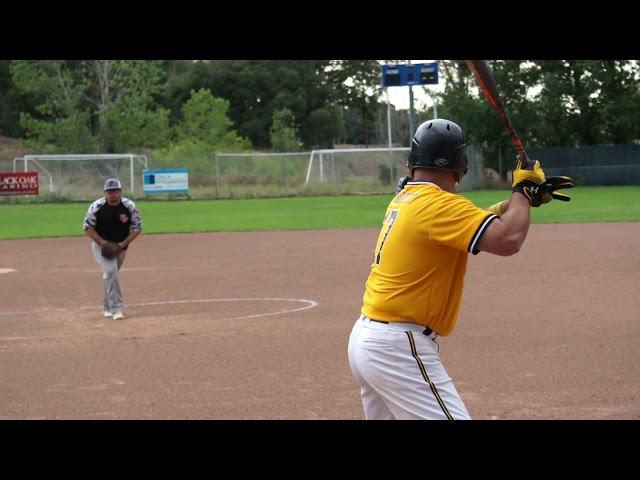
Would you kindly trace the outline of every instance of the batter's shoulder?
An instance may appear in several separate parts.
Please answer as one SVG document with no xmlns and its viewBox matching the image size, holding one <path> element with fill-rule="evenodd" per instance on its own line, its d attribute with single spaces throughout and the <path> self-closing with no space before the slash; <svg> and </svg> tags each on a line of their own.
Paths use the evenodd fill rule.
<svg viewBox="0 0 640 480">
<path fill-rule="evenodd" d="M 448 214 L 453 215 L 461 214 L 463 212 L 473 212 L 478 211 L 487 212 L 479 207 L 470 200 L 462 195 L 454 192 L 449 192 L 443 191 L 439 198 L 434 202 L 435 210 L 441 213 L 447 212 Z"/>
<path fill-rule="evenodd" d="M 450 192 L 442 190 L 440 198 L 446 202 L 471 205 L 475 205 L 469 199 L 462 195 L 456 192 Z"/>
</svg>

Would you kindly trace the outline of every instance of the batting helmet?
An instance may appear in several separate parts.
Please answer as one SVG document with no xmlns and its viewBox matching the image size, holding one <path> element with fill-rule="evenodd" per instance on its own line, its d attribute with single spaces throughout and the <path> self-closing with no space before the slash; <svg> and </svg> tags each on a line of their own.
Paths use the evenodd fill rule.
<svg viewBox="0 0 640 480">
<path fill-rule="evenodd" d="M 468 170 L 468 163 L 466 155 L 466 142 L 461 128 L 454 122 L 444 119 L 433 119 L 423 123 L 418 127 L 412 140 L 411 149 L 406 165 L 411 169 L 412 175 L 414 167 L 425 167 L 455 171 L 458 175 L 459 182 Z"/>
</svg>

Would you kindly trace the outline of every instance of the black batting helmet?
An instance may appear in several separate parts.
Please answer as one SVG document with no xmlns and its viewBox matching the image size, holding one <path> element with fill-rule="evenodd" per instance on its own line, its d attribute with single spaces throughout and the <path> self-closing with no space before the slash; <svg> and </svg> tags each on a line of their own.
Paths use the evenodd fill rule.
<svg viewBox="0 0 640 480">
<path fill-rule="evenodd" d="M 414 167 L 425 167 L 455 171 L 458 175 L 459 182 L 468 170 L 468 163 L 466 155 L 466 142 L 461 128 L 454 122 L 444 119 L 433 119 L 423 123 L 418 127 L 412 140 L 411 149 L 406 165 L 411 169 L 412 175 Z"/>
</svg>

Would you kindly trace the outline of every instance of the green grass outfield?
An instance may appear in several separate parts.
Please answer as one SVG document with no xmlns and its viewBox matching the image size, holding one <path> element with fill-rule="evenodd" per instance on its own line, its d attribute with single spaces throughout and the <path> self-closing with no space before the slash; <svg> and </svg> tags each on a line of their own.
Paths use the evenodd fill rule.
<svg viewBox="0 0 640 480">
<path fill-rule="evenodd" d="M 142 216 L 144 233 L 288 230 L 366 227 L 376 227 L 380 225 L 386 207 L 392 196 L 378 195 L 370 196 L 310 197 L 265 199 L 182 201 L 137 201 Z M 532 210 L 533 223 L 640 221 L 640 186 L 620 186 L 616 187 L 579 187 L 572 190 L 564 190 L 573 197 L 570 203 L 554 201 L 550 204 Z M 0 239 L 10 239 L 83 235 L 82 222 L 89 203 L 67 203 L 63 204 L 0 204 Z M 464 194 L 479 206 L 486 207 L 509 196 L 509 191 L 488 190 L 469 192 Z"/>
</svg>

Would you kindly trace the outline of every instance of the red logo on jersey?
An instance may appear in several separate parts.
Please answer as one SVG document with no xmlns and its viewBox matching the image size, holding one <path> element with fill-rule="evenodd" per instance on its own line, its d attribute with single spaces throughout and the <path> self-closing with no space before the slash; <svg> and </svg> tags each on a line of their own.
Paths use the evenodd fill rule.
<svg viewBox="0 0 640 480">
<path fill-rule="evenodd" d="M 129 217 L 125 214 L 120 214 L 119 218 L 121 222 L 122 223 L 124 224 L 128 222 L 129 221 Z"/>
</svg>

